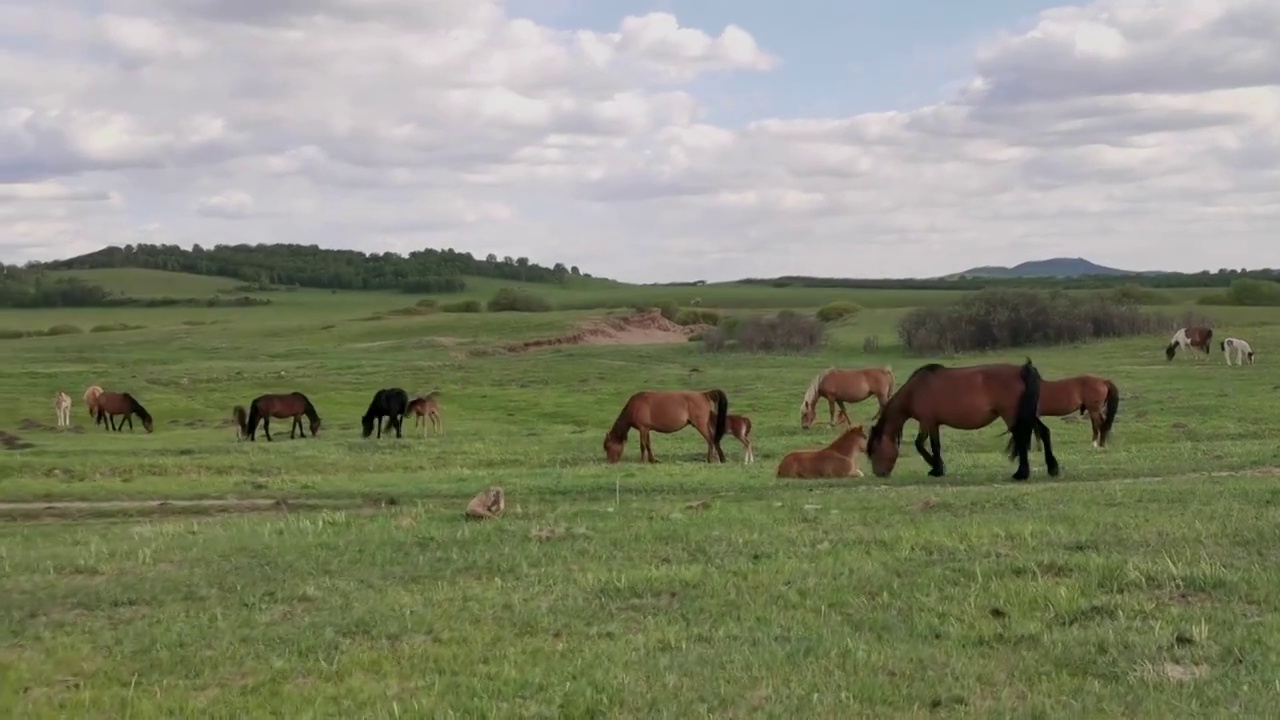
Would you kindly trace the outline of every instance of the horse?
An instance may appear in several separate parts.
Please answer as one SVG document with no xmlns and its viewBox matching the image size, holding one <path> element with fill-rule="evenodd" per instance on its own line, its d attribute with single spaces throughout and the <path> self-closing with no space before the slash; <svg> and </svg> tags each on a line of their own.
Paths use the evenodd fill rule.
<svg viewBox="0 0 1280 720">
<path fill-rule="evenodd" d="M 362 437 L 367 438 L 373 433 L 375 418 L 377 422 L 377 437 L 380 439 L 383 428 L 383 417 L 389 418 L 390 427 L 395 429 L 397 438 L 402 438 L 402 427 L 409 400 L 407 392 L 400 388 L 384 388 L 375 393 L 366 412 L 362 417 Z"/>
<path fill-rule="evenodd" d="M 776 478 L 829 478 L 854 476 L 863 477 L 863 472 L 856 466 L 855 453 L 860 451 L 865 453 L 867 449 L 867 438 L 863 426 L 859 424 L 846 430 L 826 447 L 816 450 L 801 450 L 793 451 L 784 456 L 777 469 Z"/>
<path fill-rule="evenodd" d="M 1232 355 L 1234 354 L 1237 360 L 1237 364 L 1242 366 L 1246 357 L 1250 365 L 1254 365 L 1254 353 L 1251 346 L 1248 342 L 1238 338 L 1228 337 L 1220 343 L 1220 347 L 1226 359 L 1226 364 L 1232 365 Z"/>
<path fill-rule="evenodd" d="M 439 404 L 437 400 L 438 391 L 433 391 L 427 395 L 418 397 L 409 402 L 406 412 L 414 414 L 415 427 L 421 426 L 421 434 L 425 435 L 427 431 L 427 421 L 429 417 L 432 430 L 438 433 L 442 433 L 442 422 Z"/>
<path fill-rule="evenodd" d="M 103 388 L 97 385 L 92 385 L 87 388 L 83 396 L 85 404 L 91 418 L 95 418 L 95 425 L 101 422 L 98 415 L 97 398 L 104 392 Z"/>
<path fill-rule="evenodd" d="M 283 419 L 292 418 L 290 438 L 294 438 L 296 433 L 300 433 L 304 439 L 307 432 L 302 428 L 301 415 L 308 417 L 312 438 L 316 437 L 321 426 L 321 419 L 311 401 L 301 391 L 286 394 L 266 394 L 258 396 L 250 402 L 248 412 L 241 406 L 235 406 L 232 411 L 241 435 L 251 441 L 256 441 L 256 430 L 260 419 L 267 441 L 272 441 L 269 431 L 269 422 L 271 418 Z"/>
<path fill-rule="evenodd" d="M 55 397 L 54 403 L 54 407 L 57 419 L 57 426 L 60 428 L 70 426 L 71 397 L 62 391 L 58 391 Z"/>
<path fill-rule="evenodd" d="M 964 430 L 980 430 L 1000 418 L 1006 423 L 1010 436 L 1006 448 L 1009 458 L 1018 460 L 1018 467 L 1011 479 L 1022 481 L 1030 477 L 1028 455 L 1033 436 L 1039 433 L 1043 443 L 1048 474 L 1055 478 L 1061 470 L 1053 453 L 1049 429 L 1038 417 L 1041 379 L 1029 357 L 1023 365 L 1000 364 L 954 367 L 933 363 L 918 367 L 887 403 L 869 433 L 867 453 L 871 460 L 873 473 L 878 477 L 889 477 L 896 463 L 905 423 L 914 418 L 919 425 L 914 447 L 931 467 L 930 477 L 945 476 L 945 466 L 941 455 L 940 428 L 944 426 Z M 923 446 L 926 436 L 930 441 L 930 451 Z"/>
<path fill-rule="evenodd" d="M 650 444 L 650 432 L 655 431 L 666 434 L 674 433 L 690 425 L 694 426 L 708 443 L 707 462 L 712 462 L 713 450 L 721 463 L 727 462 L 720 443 L 726 433 L 728 418 L 728 401 L 724 391 L 714 389 L 706 391 L 643 391 L 632 394 L 604 438 L 603 447 L 608 463 L 615 463 L 620 460 L 631 428 L 636 428 L 640 437 L 641 462 L 656 463 Z"/>
<path fill-rule="evenodd" d="M 872 396 L 877 397 L 881 412 L 893 391 L 894 381 L 891 365 L 880 368 L 869 368 L 842 370 L 830 367 L 816 376 L 807 389 L 802 400 L 800 422 L 802 429 L 808 429 L 815 420 L 817 399 L 827 399 L 830 416 L 829 426 L 837 424 L 836 405 L 840 406 L 838 422 L 851 425 L 844 403 L 858 403 Z"/>
<path fill-rule="evenodd" d="M 139 402 L 129 393 L 120 393 L 104 391 L 95 398 L 97 413 L 94 424 L 103 423 L 113 431 L 121 431 L 127 421 L 132 432 L 133 429 L 132 417 L 135 413 L 142 422 L 144 428 L 147 433 L 153 432 L 153 418 Z M 124 415 L 117 426 L 114 417 L 118 415 Z"/>
<path fill-rule="evenodd" d="M 744 446 L 744 453 L 743 464 L 750 464 L 754 462 L 754 456 L 753 447 L 750 437 L 752 425 L 748 416 L 731 414 L 728 418 L 727 425 L 727 432 L 735 437 Z M 715 424 L 715 417 L 713 413 L 712 423 Z"/>
<path fill-rule="evenodd" d="M 1092 443 L 1094 448 L 1101 448 L 1105 446 L 1116 417 L 1120 400 L 1118 388 L 1111 380 L 1092 375 L 1087 374 L 1051 381 L 1041 381 L 1038 410 L 1039 417 L 1063 417 L 1076 413 L 1089 415 L 1092 427 Z M 1036 436 L 1037 450 L 1041 447 L 1040 437 Z"/>
<path fill-rule="evenodd" d="M 1165 351 L 1167 361 L 1172 361 L 1179 348 L 1188 349 L 1193 348 L 1201 350 L 1207 357 L 1210 352 L 1210 344 L 1213 334 L 1212 329 L 1205 327 L 1184 327 L 1176 331 Z"/>
</svg>

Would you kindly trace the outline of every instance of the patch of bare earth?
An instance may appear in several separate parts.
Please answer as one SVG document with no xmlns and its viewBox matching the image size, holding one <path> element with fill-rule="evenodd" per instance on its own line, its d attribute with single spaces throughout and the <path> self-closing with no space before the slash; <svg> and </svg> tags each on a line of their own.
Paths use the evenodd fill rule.
<svg viewBox="0 0 1280 720">
<path fill-rule="evenodd" d="M 644 312 L 621 317 L 596 318 L 584 322 L 576 332 L 558 337 L 536 339 L 508 345 L 506 349 L 510 352 L 521 352 L 541 348 L 568 345 L 627 345 L 670 344 L 687 342 L 691 336 L 708 330 L 712 326 L 701 324 L 685 326 L 679 325 L 662 316 L 656 308 Z"/>
</svg>

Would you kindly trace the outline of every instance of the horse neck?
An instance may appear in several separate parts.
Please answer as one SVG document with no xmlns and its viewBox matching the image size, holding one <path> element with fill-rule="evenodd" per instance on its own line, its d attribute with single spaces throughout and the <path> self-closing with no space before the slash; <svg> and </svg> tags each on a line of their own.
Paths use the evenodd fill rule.
<svg viewBox="0 0 1280 720">
<path fill-rule="evenodd" d="M 315 421 L 319 419 L 316 409 L 310 401 L 304 397 L 303 400 L 304 405 L 303 410 L 304 415 L 311 421 Z"/>
<path fill-rule="evenodd" d="M 609 437 L 619 442 L 625 441 L 630 430 L 633 424 L 631 420 L 630 405 L 628 404 L 620 413 L 613 424 L 609 432 Z"/>
<path fill-rule="evenodd" d="M 828 368 L 819 374 L 812 380 L 805 393 L 802 402 L 802 408 L 807 408 L 812 406 L 816 402 L 820 384 L 835 368 Z"/>
<path fill-rule="evenodd" d="M 881 427 L 883 433 L 888 434 L 892 433 L 895 438 L 900 433 L 906 422 L 911 416 L 909 403 L 914 390 L 913 385 L 909 382 L 892 395 L 880 412 L 876 424 Z"/>
</svg>

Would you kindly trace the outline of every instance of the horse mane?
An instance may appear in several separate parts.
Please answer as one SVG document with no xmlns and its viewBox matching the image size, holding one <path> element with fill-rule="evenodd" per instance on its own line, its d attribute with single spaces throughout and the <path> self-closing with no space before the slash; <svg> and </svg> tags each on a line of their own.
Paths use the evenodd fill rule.
<svg viewBox="0 0 1280 720">
<path fill-rule="evenodd" d="M 297 391 L 290 393 L 300 398 L 304 404 L 304 413 L 310 421 L 319 419 L 318 413 L 312 403 L 306 395 Z"/>
<path fill-rule="evenodd" d="M 625 441 L 628 434 L 632 426 L 630 408 L 632 404 L 628 401 L 619 414 L 608 432 L 607 437 L 621 443 Z"/>
<path fill-rule="evenodd" d="M 923 365 L 914 370 L 908 378 L 897 389 L 878 413 L 874 423 L 867 434 L 868 448 L 869 453 L 877 445 L 884 431 L 884 427 L 889 410 L 896 408 L 913 388 L 913 382 L 926 375 L 931 375 L 941 370 L 947 369 L 945 365 L 936 362 Z M 902 428 L 900 428 L 895 439 L 897 444 L 901 444 L 903 435 Z"/>
<path fill-rule="evenodd" d="M 152 417 L 139 401 L 130 394 L 126 392 L 121 395 L 129 404 L 131 411 L 135 413 L 145 422 L 151 421 Z"/>
<path fill-rule="evenodd" d="M 821 372 L 812 380 L 805 393 L 802 402 L 801 410 L 802 412 L 816 401 L 817 394 L 819 385 L 825 377 L 836 369 L 835 367 L 828 367 Z"/>
</svg>

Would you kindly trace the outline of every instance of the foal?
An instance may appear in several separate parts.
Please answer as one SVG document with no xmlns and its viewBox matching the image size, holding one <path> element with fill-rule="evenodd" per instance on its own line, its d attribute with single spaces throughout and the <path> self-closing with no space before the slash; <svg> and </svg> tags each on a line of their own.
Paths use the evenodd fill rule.
<svg viewBox="0 0 1280 720">
<path fill-rule="evenodd" d="M 57 418 L 57 426 L 61 428 L 70 426 L 70 419 L 71 399 L 69 395 L 60 390 L 55 397 L 54 406 Z"/>
<path fill-rule="evenodd" d="M 788 453 L 782 460 L 776 472 L 776 476 L 782 478 L 826 478 L 855 476 L 862 477 L 864 473 L 856 467 L 855 453 L 860 451 L 865 453 L 867 449 L 867 439 L 862 425 L 858 424 L 847 430 L 826 447 L 818 450 L 799 450 Z"/>
<path fill-rule="evenodd" d="M 750 464 L 754 462 L 754 456 L 753 445 L 750 438 L 752 427 L 749 417 L 742 415 L 730 414 L 727 418 L 727 429 L 744 447 L 743 464 Z M 715 422 L 715 416 L 713 412 L 712 419 L 713 426 Z"/>
<path fill-rule="evenodd" d="M 1250 365 L 1254 365 L 1254 353 L 1248 342 L 1238 338 L 1228 337 L 1219 344 L 1226 358 L 1226 362 L 1229 366 L 1232 365 L 1232 356 L 1234 352 L 1238 365 L 1243 365 L 1245 357 Z"/>
<path fill-rule="evenodd" d="M 438 434 L 442 434 L 442 421 L 440 413 L 440 408 L 437 398 L 439 391 L 433 391 L 427 395 L 418 397 L 409 402 L 407 412 L 414 415 L 415 427 L 421 426 L 421 434 L 425 435 L 427 431 L 427 423 L 429 418 L 432 430 Z"/>
</svg>

